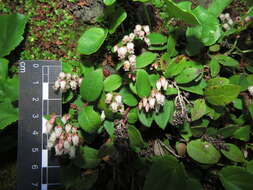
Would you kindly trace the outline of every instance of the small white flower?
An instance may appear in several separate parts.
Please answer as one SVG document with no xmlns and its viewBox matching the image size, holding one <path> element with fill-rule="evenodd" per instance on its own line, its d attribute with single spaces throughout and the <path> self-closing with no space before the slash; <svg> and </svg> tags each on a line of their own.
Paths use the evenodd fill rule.
<svg viewBox="0 0 253 190">
<path fill-rule="evenodd" d="M 54 86 L 52 87 L 56 90 L 58 90 L 60 87 L 60 81 L 58 80 L 56 80 Z"/>
<path fill-rule="evenodd" d="M 55 129 L 55 133 L 57 138 L 59 138 L 61 135 L 63 130 L 61 126 L 56 126 Z"/>
<path fill-rule="evenodd" d="M 149 104 L 146 104 L 145 109 L 146 112 L 148 112 L 150 108 Z"/>
<path fill-rule="evenodd" d="M 128 35 L 125 35 L 122 40 L 123 44 L 125 44 L 130 41 L 130 39 Z"/>
<path fill-rule="evenodd" d="M 72 75 L 69 73 L 66 74 L 66 79 L 69 80 L 72 78 Z"/>
<path fill-rule="evenodd" d="M 165 96 L 159 93 L 158 93 L 156 97 L 158 97 L 156 99 L 158 104 L 163 105 L 165 101 Z"/>
<path fill-rule="evenodd" d="M 147 107 L 146 106 L 148 103 L 148 99 L 145 97 L 142 99 L 143 107 Z"/>
<path fill-rule="evenodd" d="M 106 116 L 104 111 L 102 111 L 101 116 L 100 116 L 102 121 L 104 121 Z"/>
<path fill-rule="evenodd" d="M 156 99 L 151 97 L 150 96 L 148 100 L 149 102 L 150 108 L 153 109 L 155 107 Z"/>
<path fill-rule="evenodd" d="M 76 148 L 73 146 L 71 146 L 69 150 L 69 154 L 70 158 L 74 158 L 76 154 Z"/>
<path fill-rule="evenodd" d="M 148 25 L 144 25 L 146 26 L 143 26 L 143 28 L 146 34 L 148 35 L 150 33 L 150 29 Z"/>
<path fill-rule="evenodd" d="M 145 32 L 144 31 L 140 31 L 139 36 L 140 39 L 143 40 L 145 36 Z"/>
<path fill-rule="evenodd" d="M 121 104 L 122 102 L 122 97 L 120 95 L 116 95 L 115 98 L 116 103 Z"/>
<path fill-rule="evenodd" d="M 134 33 L 130 33 L 129 35 L 130 41 L 133 41 L 135 37 L 135 34 Z"/>
<path fill-rule="evenodd" d="M 229 13 L 225 13 L 224 17 L 228 20 L 229 18 L 230 20 L 230 14 Z"/>
<path fill-rule="evenodd" d="M 120 47 L 117 52 L 118 52 L 118 55 L 120 59 L 124 59 L 127 53 L 127 47 L 123 46 L 124 47 Z"/>
<path fill-rule="evenodd" d="M 124 71 L 129 71 L 131 66 L 131 65 L 129 61 L 125 61 L 124 64 Z"/>
<path fill-rule="evenodd" d="M 79 78 L 78 81 L 79 87 L 81 85 L 83 78 Z"/>
<path fill-rule="evenodd" d="M 253 95 L 253 86 L 249 86 L 248 89 L 248 90 L 252 97 Z"/>
<path fill-rule="evenodd" d="M 142 30 L 142 26 L 140 25 L 136 25 L 135 28 L 136 31 L 141 31 Z"/>
<path fill-rule="evenodd" d="M 117 112 L 118 106 L 119 105 L 115 102 L 112 102 L 110 105 L 111 108 L 113 112 Z"/>
<path fill-rule="evenodd" d="M 64 149 L 69 150 L 69 149 L 71 145 L 69 141 L 67 140 L 65 140 L 64 143 Z"/>
<path fill-rule="evenodd" d="M 71 131 L 73 134 L 77 133 L 77 127 L 72 127 L 72 130 Z"/>
<path fill-rule="evenodd" d="M 76 134 L 72 136 L 72 142 L 74 146 L 78 146 L 79 142 L 79 136 Z"/>
<path fill-rule="evenodd" d="M 233 23 L 234 23 L 232 19 L 229 19 L 228 22 L 229 25 L 233 25 Z"/>
<path fill-rule="evenodd" d="M 105 103 L 109 104 L 110 103 L 111 103 L 113 96 L 113 94 L 111 93 L 107 93 L 106 96 Z"/>
<path fill-rule="evenodd" d="M 71 131 L 72 127 L 70 124 L 66 124 L 65 127 L 66 134 L 67 133 L 69 133 Z"/>
<path fill-rule="evenodd" d="M 134 54 L 134 44 L 132 42 L 128 42 L 130 43 L 127 43 L 127 48 L 128 52 L 132 54 L 133 52 Z"/>
<path fill-rule="evenodd" d="M 129 58 L 128 59 L 130 63 L 136 63 L 136 56 L 135 55 L 131 55 L 127 57 Z"/>
<path fill-rule="evenodd" d="M 143 105 L 141 101 L 140 101 L 138 105 L 138 109 L 141 110 Z"/>
<path fill-rule="evenodd" d="M 162 84 L 160 80 L 159 79 L 156 83 L 156 87 L 159 92 L 162 86 Z"/>
<path fill-rule="evenodd" d="M 59 79 L 64 80 L 66 76 L 67 75 L 63 72 L 60 72 L 59 75 Z"/>
<path fill-rule="evenodd" d="M 57 134 L 53 131 L 50 136 L 49 141 L 53 142 L 54 144 L 57 138 L 56 135 Z"/>
<path fill-rule="evenodd" d="M 77 88 L 77 82 L 73 80 L 71 80 L 69 84 L 72 90 L 76 90 Z"/>
<path fill-rule="evenodd" d="M 65 91 L 66 89 L 66 82 L 67 81 L 64 80 L 60 81 L 60 87 L 62 91 Z"/>
<path fill-rule="evenodd" d="M 222 14 L 218 17 L 222 20 L 220 21 L 224 21 L 225 20 L 225 16 L 226 15 Z"/>
<path fill-rule="evenodd" d="M 230 27 L 226 22 L 224 25 L 223 23 L 223 27 L 225 30 L 229 30 L 230 28 Z"/>
<path fill-rule="evenodd" d="M 50 123 L 50 121 L 46 121 L 46 125 L 45 123 L 46 127 L 46 131 L 48 135 L 51 131 L 53 127 L 53 124 Z"/>
</svg>

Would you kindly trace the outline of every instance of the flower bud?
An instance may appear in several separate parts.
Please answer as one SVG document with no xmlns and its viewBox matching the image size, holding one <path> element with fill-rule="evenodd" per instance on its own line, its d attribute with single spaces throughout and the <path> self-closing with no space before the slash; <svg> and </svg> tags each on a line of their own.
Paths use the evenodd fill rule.
<svg viewBox="0 0 253 190">
<path fill-rule="evenodd" d="M 122 40 L 123 44 L 125 44 L 130 41 L 130 40 L 129 36 L 125 35 Z"/>
<path fill-rule="evenodd" d="M 110 106 L 113 112 L 117 112 L 118 106 L 119 105 L 115 102 L 112 102 Z"/>
<path fill-rule="evenodd" d="M 53 87 L 56 91 L 57 90 L 60 88 L 60 81 L 58 80 L 56 80 Z"/>
<path fill-rule="evenodd" d="M 64 80 L 66 76 L 67 75 L 63 72 L 60 72 L 59 75 L 59 79 Z"/>
<path fill-rule="evenodd" d="M 130 43 L 127 43 L 127 49 L 129 53 L 134 53 L 134 44 L 132 42 L 128 42 Z"/>
<path fill-rule="evenodd" d="M 66 75 L 66 79 L 69 80 L 71 80 L 72 76 L 70 73 L 67 73 Z"/>
<path fill-rule="evenodd" d="M 130 70 L 130 66 L 131 66 L 129 61 L 125 61 L 124 64 L 124 71 L 129 71 Z"/>
<path fill-rule="evenodd" d="M 138 109 L 141 110 L 143 105 L 141 101 L 140 101 L 138 105 Z"/>
<path fill-rule="evenodd" d="M 253 86 L 249 86 L 248 89 L 249 92 L 252 97 L 253 95 Z"/>
<path fill-rule="evenodd" d="M 102 121 L 104 121 L 106 116 L 105 117 L 105 113 L 106 112 L 102 111 L 101 116 L 100 116 Z"/>
<path fill-rule="evenodd" d="M 146 112 L 148 112 L 150 107 L 149 104 L 146 104 L 145 109 Z"/>
<path fill-rule="evenodd" d="M 73 74 L 72 77 L 73 80 L 77 80 L 79 78 L 77 74 Z"/>
<path fill-rule="evenodd" d="M 128 58 L 129 62 L 132 63 L 136 63 L 136 56 L 134 55 L 130 55 Z"/>
<path fill-rule="evenodd" d="M 65 91 L 66 89 L 66 81 L 64 80 L 62 81 L 60 81 L 60 87 L 62 91 Z"/>
<path fill-rule="evenodd" d="M 115 98 L 116 103 L 121 104 L 122 102 L 122 97 L 120 95 L 116 95 Z"/>
<path fill-rule="evenodd" d="M 148 100 L 145 96 L 142 100 L 143 104 L 143 108 L 144 106 L 145 108 L 148 103 Z"/>
<path fill-rule="evenodd" d="M 70 124 L 66 124 L 65 127 L 66 134 L 67 132 L 68 134 L 71 130 L 72 126 Z"/>
<path fill-rule="evenodd" d="M 61 120 L 65 125 L 67 122 L 70 118 L 70 114 L 66 114 L 62 116 Z"/>
<path fill-rule="evenodd" d="M 107 93 L 106 96 L 105 103 L 109 104 L 110 103 L 111 103 L 113 97 L 112 93 Z"/>
<path fill-rule="evenodd" d="M 79 142 L 79 136 L 76 134 L 72 136 L 72 142 L 74 146 L 78 146 Z"/>
<path fill-rule="evenodd" d="M 160 90 L 162 86 L 162 85 L 159 79 L 156 83 L 156 87 L 159 92 Z"/>
<path fill-rule="evenodd" d="M 141 31 L 142 30 L 142 26 L 140 25 L 136 25 L 135 28 L 136 31 Z"/>
<path fill-rule="evenodd" d="M 130 41 L 133 41 L 135 37 L 135 34 L 134 33 L 130 33 L 129 35 Z"/>
<path fill-rule="evenodd" d="M 146 26 L 143 26 L 143 29 L 147 35 L 150 33 L 150 29 L 148 25 L 144 25 Z"/>
<path fill-rule="evenodd" d="M 56 126 L 55 129 L 55 133 L 57 138 L 59 138 L 61 136 L 62 132 L 62 127 L 60 126 Z"/>
<path fill-rule="evenodd" d="M 77 89 L 77 85 L 76 81 L 72 80 L 71 79 L 70 83 L 69 83 L 72 90 L 76 90 Z"/>
<path fill-rule="evenodd" d="M 150 40 L 149 38 L 144 38 L 144 42 L 149 46 L 151 45 Z"/>
<path fill-rule="evenodd" d="M 149 102 L 150 108 L 153 109 L 155 107 L 156 99 L 151 97 L 150 96 L 148 100 Z"/>
</svg>

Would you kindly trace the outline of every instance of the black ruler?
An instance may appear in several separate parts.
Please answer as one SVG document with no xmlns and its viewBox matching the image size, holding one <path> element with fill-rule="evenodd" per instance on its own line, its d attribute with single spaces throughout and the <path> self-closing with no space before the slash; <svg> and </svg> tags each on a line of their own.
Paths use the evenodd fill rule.
<svg viewBox="0 0 253 190">
<path fill-rule="evenodd" d="M 18 146 L 18 157 L 17 180 L 17 190 L 55 190 L 61 188 L 59 181 L 59 173 L 60 167 L 52 152 L 48 150 L 47 145 L 48 136 L 45 129 L 45 123 L 46 121 L 43 116 L 54 113 L 60 117 L 62 111 L 61 94 L 54 91 L 52 87 L 58 76 L 61 71 L 61 65 L 59 61 L 47 61 L 41 60 L 37 61 L 29 60 L 19 61 L 20 75 L 20 87 L 19 110 Z"/>
</svg>

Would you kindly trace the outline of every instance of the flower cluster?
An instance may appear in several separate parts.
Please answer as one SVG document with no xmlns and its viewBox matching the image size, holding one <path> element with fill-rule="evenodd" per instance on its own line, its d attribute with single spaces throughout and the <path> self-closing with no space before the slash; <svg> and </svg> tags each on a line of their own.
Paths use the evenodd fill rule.
<svg viewBox="0 0 253 190">
<path fill-rule="evenodd" d="M 150 34 L 150 30 L 149 26 L 145 25 L 147 26 L 136 25 L 133 33 L 128 34 L 130 35 L 125 35 L 122 40 L 122 42 L 123 46 L 119 47 L 119 45 L 115 45 L 113 49 L 114 49 L 114 52 L 117 52 L 119 59 L 124 61 L 124 67 L 123 67 L 125 71 L 135 71 L 136 67 L 136 56 L 134 50 L 135 46 L 133 42 L 135 38 L 138 38 L 142 40 L 148 45 L 150 45 L 150 40 L 145 36 L 149 34 Z"/>
<path fill-rule="evenodd" d="M 231 28 L 234 23 L 232 19 L 233 18 L 231 18 L 229 13 L 224 13 L 226 14 L 221 14 L 219 17 L 222 23 L 222 27 L 226 30 L 232 29 Z"/>
<path fill-rule="evenodd" d="M 107 93 L 106 96 L 105 103 L 110 105 L 110 108 L 114 113 L 119 112 L 122 114 L 124 114 L 125 110 L 124 106 L 122 102 L 122 96 L 120 94 L 116 93 Z"/>
<path fill-rule="evenodd" d="M 79 135 L 78 134 L 78 129 L 70 124 L 69 122 L 70 116 L 71 115 L 67 114 L 63 116 L 62 115 L 61 121 L 63 124 L 63 126 L 59 125 L 56 124 L 56 116 L 52 115 L 50 119 L 46 122 L 46 129 L 48 136 L 49 134 L 48 144 L 48 148 L 50 149 L 54 147 L 56 155 L 58 156 L 63 155 L 67 155 L 67 154 L 71 157 L 69 158 L 74 158 L 76 154 L 76 149 L 79 144 L 81 144 L 81 139 Z"/>
<path fill-rule="evenodd" d="M 78 75 L 74 74 L 73 75 L 68 73 L 60 72 L 58 77 L 53 87 L 56 90 L 60 90 L 61 92 L 65 92 L 69 89 L 75 90 L 80 87 L 81 83 L 83 79 L 84 78 L 79 77 Z"/>
</svg>

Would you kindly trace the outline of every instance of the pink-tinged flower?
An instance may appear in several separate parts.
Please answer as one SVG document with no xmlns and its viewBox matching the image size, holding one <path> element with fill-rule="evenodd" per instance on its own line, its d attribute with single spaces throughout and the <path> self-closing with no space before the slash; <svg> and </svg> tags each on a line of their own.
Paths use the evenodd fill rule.
<svg viewBox="0 0 253 190">
<path fill-rule="evenodd" d="M 56 80 L 53 87 L 56 91 L 57 90 L 60 88 L 60 81 L 58 80 Z"/>
<path fill-rule="evenodd" d="M 73 146 L 71 146 L 69 150 L 69 154 L 70 158 L 74 158 L 76 154 L 76 148 Z"/>
<path fill-rule="evenodd" d="M 56 126 L 55 129 L 55 133 L 57 138 L 59 138 L 61 135 L 63 130 L 61 126 Z"/>
<path fill-rule="evenodd" d="M 67 72 L 66 77 L 67 80 L 71 80 L 72 75 L 69 73 L 68 74 Z"/>
<path fill-rule="evenodd" d="M 131 64 L 130 63 L 129 61 L 125 61 L 124 64 L 124 71 L 129 71 L 130 69 Z"/>
<path fill-rule="evenodd" d="M 58 143 L 55 147 L 55 152 L 57 156 L 59 156 L 63 154 L 63 149 L 59 149 Z"/>
<path fill-rule="evenodd" d="M 129 36 L 127 35 L 125 35 L 122 40 L 123 44 L 126 44 L 127 43 L 131 40 Z"/>
<path fill-rule="evenodd" d="M 142 26 L 140 25 L 136 25 L 135 28 L 135 30 L 139 32 L 140 31 L 142 30 Z"/>
<path fill-rule="evenodd" d="M 130 33 L 129 35 L 130 41 L 133 41 L 135 37 L 135 34 L 134 33 Z"/>
<path fill-rule="evenodd" d="M 146 106 L 148 103 L 148 99 L 145 97 L 142 99 L 143 107 L 147 107 Z"/>
<path fill-rule="evenodd" d="M 118 55 L 120 59 L 124 59 L 127 53 L 127 47 L 123 46 L 124 47 L 120 47 L 117 52 L 118 52 Z"/>
<path fill-rule="evenodd" d="M 151 92 L 151 97 L 156 97 L 157 91 L 156 89 L 152 89 Z"/>
<path fill-rule="evenodd" d="M 156 87 L 159 92 L 160 90 L 162 86 L 162 85 L 159 79 L 156 83 Z"/>
<path fill-rule="evenodd" d="M 74 146 L 78 146 L 79 142 L 79 136 L 76 134 L 72 136 L 72 142 Z"/>
<path fill-rule="evenodd" d="M 134 55 L 130 55 L 128 58 L 129 62 L 134 64 L 135 62 L 136 64 L 136 56 Z"/>
<path fill-rule="evenodd" d="M 120 95 L 116 95 L 115 98 L 116 103 L 121 104 L 122 102 L 122 97 Z"/>
<path fill-rule="evenodd" d="M 61 120 L 65 125 L 67 122 L 70 118 L 70 114 L 66 114 L 62 116 Z"/>
<path fill-rule="evenodd" d="M 73 74 L 71 78 L 74 80 L 78 80 L 78 78 L 79 78 L 77 74 Z"/>
<path fill-rule="evenodd" d="M 155 105 L 156 101 L 156 99 L 151 97 L 149 97 L 149 100 L 148 98 L 150 108 L 153 109 Z"/>
<path fill-rule="evenodd" d="M 67 140 L 65 140 L 64 143 L 64 149 L 69 150 L 69 149 L 71 146 L 70 142 Z"/>
<path fill-rule="evenodd" d="M 73 134 L 77 133 L 77 127 L 72 127 L 72 130 L 71 131 Z"/>
<path fill-rule="evenodd" d="M 72 134 L 68 133 L 70 134 L 67 134 L 67 139 L 66 140 L 71 143 L 72 141 Z"/>
<path fill-rule="evenodd" d="M 118 108 L 118 104 L 116 102 L 112 102 L 110 105 L 111 108 L 113 112 L 117 112 Z"/>
<path fill-rule="evenodd" d="M 63 149 L 64 144 L 64 140 L 59 140 L 59 141 L 57 145 L 59 149 L 59 150 Z"/>
<path fill-rule="evenodd" d="M 72 80 L 71 80 L 69 84 L 72 90 L 76 90 L 77 88 L 77 82 Z"/>
<path fill-rule="evenodd" d="M 148 112 L 150 108 L 149 104 L 146 104 L 145 109 L 146 112 Z"/>
<path fill-rule="evenodd" d="M 134 44 L 132 42 L 128 42 L 127 45 L 127 49 L 129 53 L 133 54 L 134 52 Z"/>
<path fill-rule="evenodd" d="M 66 89 L 66 84 L 67 84 L 65 80 L 61 80 L 63 81 L 60 81 L 60 89 L 63 91 L 67 90 Z"/>
<path fill-rule="evenodd" d="M 70 133 L 72 126 L 73 125 L 67 124 L 66 123 L 65 128 L 66 133 Z"/>
<path fill-rule="evenodd" d="M 145 32 L 144 31 L 140 31 L 139 36 L 140 39 L 143 40 L 145 36 Z"/>
</svg>

